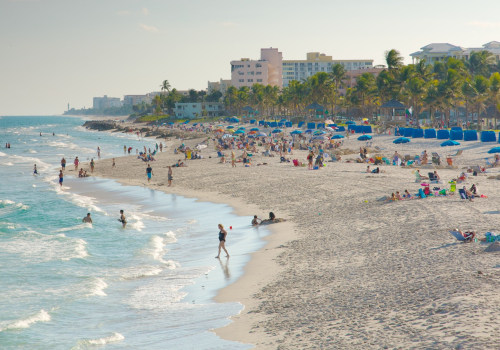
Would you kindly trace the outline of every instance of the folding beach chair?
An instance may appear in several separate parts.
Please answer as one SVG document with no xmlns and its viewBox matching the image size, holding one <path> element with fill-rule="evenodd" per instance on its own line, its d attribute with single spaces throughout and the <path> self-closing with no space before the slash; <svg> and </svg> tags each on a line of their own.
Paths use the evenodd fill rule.
<svg viewBox="0 0 500 350">
<path fill-rule="evenodd" d="M 440 163 L 441 163 L 439 154 L 438 154 L 435 152 L 433 152 L 432 155 L 432 163 L 437 164 L 435 165 L 440 165 Z"/>
<path fill-rule="evenodd" d="M 438 180 L 436 176 L 435 176 L 433 172 L 429 172 L 428 174 L 430 182 L 431 181 L 439 182 L 438 181 Z"/>
<path fill-rule="evenodd" d="M 464 189 L 459 189 L 460 198 L 465 200 L 470 199 L 467 195 Z"/>
</svg>

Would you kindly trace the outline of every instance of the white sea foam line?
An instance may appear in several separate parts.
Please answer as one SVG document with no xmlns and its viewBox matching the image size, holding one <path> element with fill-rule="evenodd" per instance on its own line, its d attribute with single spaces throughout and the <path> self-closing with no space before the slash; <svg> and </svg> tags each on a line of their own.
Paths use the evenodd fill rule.
<svg viewBox="0 0 500 350">
<path fill-rule="evenodd" d="M 129 227 L 130 227 L 138 231 L 142 231 L 142 230 L 145 226 L 142 220 L 141 219 L 140 215 L 132 214 L 130 214 L 130 220 L 136 220 L 130 223 L 129 222 Z"/>
<path fill-rule="evenodd" d="M 25 258 L 29 263 L 37 263 L 56 260 L 61 260 L 66 261 L 77 258 L 84 258 L 88 256 L 86 247 L 87 243 L 83 239 L 75 238 L 67 238 L 64 234 L 50 235 L 41 234 L 35 231 L 24 231 L 19 233 L 16 237 L 7 242 L 0 247 L 0 251 L 13 254 L 17 254 Z"/>
<path fill-rule="evenodd" d="M 111 343 L 119 342 L 125 339 L 125 338 L 122 334 L 115 332 L 113 334 L 107 337 L 102 338 L 85 340 L 84 343 L 86 342 L 89 345 L 105 345 Z"/>
<path fill-rule="evenodd" d="M 29 208 L 29 206 L 19 202 L 20 203 L 17 203 L 11 200 L 0 200 L 0 208 L 13 207 L 23 210 L 28 210 Z"/>
<path fill-rule="evenodd" d="M 4 327 L 0 327 L 0 332 L 11 329 L 23 329 L 28 328 L 33 324 L 39 322 L 49 322 L 51 319 L 50 314 L 46 311 L 42 309 L 39 312 L 27 318 L 23 319 L 17 320 L 11 323 L 9 323 Z"/>
<path fill-rule="evenodd" d="M 73 226 L 67 227 L 66 227 L 55 230 L 54 232 L 64 232 L 76 230 L 87 228 L 92 228 L 92 224 L 90 223 L 84 223 Z"/>
<path fill-rule="evenodd" d="M 102 278 L 96 277 L 91 280 L 89 287 L 88 286 L 89 292 L 85 295 L 88 296 L 105 296 L 107 295 L 104 291 L 108 286 L 106 282 Z"/>
<path fill-rule="evenodd" d="M 150 277 L 158 275 L 164 270 L 158 266 L 137 266 L 135 267 L 130 267 L 125 269 L 120 272 L 120 279 L 125 280 L 132 280 L 141 278 L 146 277 Z"/>
<path fill-rule="evenodd" d="M 6 155 L 8 154 L 1 152 L 0 152 L 0 157 L 8 156 Z"/>
<path fill-rule="evenodd" d="M 47 177 L 47 182 L 49 182 L 58 194 L 65 196 L 69 201 L 76 205 L 80 207 L 85 208 L 89 211 L 104 213 L 106 212 L 95 204 L 95 198 L 89 196 L 85 196 L 74 193 L 66 190 L 71 189 L 71 188 L 63 185 L 61 190 L 61 186 L 54 180 L 58 179 L 58 176 Z"/>
</svg>

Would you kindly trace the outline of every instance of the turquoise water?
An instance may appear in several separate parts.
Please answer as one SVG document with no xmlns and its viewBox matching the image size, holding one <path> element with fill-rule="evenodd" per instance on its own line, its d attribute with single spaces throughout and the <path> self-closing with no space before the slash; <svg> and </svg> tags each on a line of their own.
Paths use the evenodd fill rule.
<svg viewBox="0 0 500 350">
<path fill-rule="evenodd" d="M 234 215 L 230 207 L 162 193 L 140 187 L 123 186 L 109 179 L 65 177 L 62 189 L 57 182 L 60 159 L 64 156 L 70 167 L 75 156 L 84 161 L 97 157 L 97 146 L 101 147 L 101 157 L 123 156 L 123 146 L 141 149 L 155 146 L 155 140 L 140 139 L 135 135 L 88 131 L 81 127 L 83 119 L 70 117 L 0 117 L 0 124 L 0 251 L 0 349 L 7 349 L 245 349 L 252 346 L 222 340 L 209 330 L 228 324 L 228 317 L 241 311 L 242 305 L 235 303 L 216 303 L 211 300 L 219 289 L 233 282 L 241 275 L 250 253 L 263 245 L 262 237 L 268 233 L 264 230 L 256 230 L 249 225 L 251 218 Z M 227 245 L 231 259 L 213 259 L 217 252 L 218 222 L 230 227 Z M 128 220 L 127 228 L 123 229 L 117 220 L 120 209 L 124 209 Z M 89 211 L 94 224 L 83 224 L 82 219 Z M 33 166 L 36 162 L 39 174 L 33 175 Z M 3 148 L 6 142 L 10 142 L 11 149 Z"/>
</svg>

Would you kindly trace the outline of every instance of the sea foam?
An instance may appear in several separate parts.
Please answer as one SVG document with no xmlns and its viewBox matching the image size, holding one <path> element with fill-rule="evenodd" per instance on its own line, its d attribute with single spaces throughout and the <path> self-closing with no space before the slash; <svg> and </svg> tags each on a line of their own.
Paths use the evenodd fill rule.
<svg viewBox="0 0 500 350">
<path fill-rule="evenodd" d="M 6 326 L 2 327 L 0 325 L 0 332 L 7 330 L 14 329 L 23 329 L 28 328 L 33 324 L 39 322 L 49 322 L 51 319 L 50 314 L 46 311 L 42 309 L 37 313 L 24 319 L 17 320 L 13 322 L 7 324 Z"/>
</svg>

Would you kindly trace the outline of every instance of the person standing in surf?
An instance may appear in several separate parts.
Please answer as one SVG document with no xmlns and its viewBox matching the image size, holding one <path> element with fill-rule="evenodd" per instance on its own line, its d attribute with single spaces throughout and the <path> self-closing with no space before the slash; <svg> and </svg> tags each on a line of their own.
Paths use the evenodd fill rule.
<svg viewBox="0 0 500 350">
<path fill-rule="evenodd" d="M 63 178 L 64 176 L 62 170 L 60 170 L 59 175 L 59 184 L 61 188 L 63 183 Z"/>
<path fill-rule="evenodd" d="M 227 257 L 229 258 L 229 254 L 225 247 L 225 243 L 227 235 L 227 231 L 224 228 L 222 224 L 218 224 L 219 232 L 219 240 L 218 255 L 214 258 L 219 258 L 220 256 L 221 249 L 223 249 L 225 252 Z"/>
<path fill-rule="evenodd" d="M 120 221 L 122 224 L 123 228 L 125 228 L 127 223 L 126 218 L 124 214 L 124 210 L 120 210 L 120 218 L 117 220 Z"/>
<path fill-rule="evenodd" d="M 65 170 L 66 162 L 65 158 L 63 157 L 61 160 L 61 167 L 63 171 Z"/>
<path fill-rule="evenodd" d="M 150 164 L 148 164 L 146 170 L 147 177 L 148 179 L 148 183 L 150 182 L 152 175 L 152 166 L 151 168 Z"/>
</svg>

